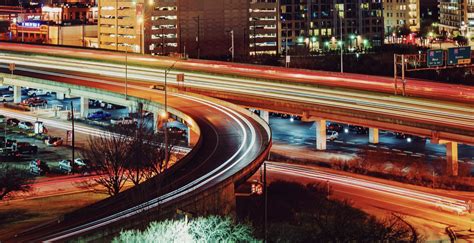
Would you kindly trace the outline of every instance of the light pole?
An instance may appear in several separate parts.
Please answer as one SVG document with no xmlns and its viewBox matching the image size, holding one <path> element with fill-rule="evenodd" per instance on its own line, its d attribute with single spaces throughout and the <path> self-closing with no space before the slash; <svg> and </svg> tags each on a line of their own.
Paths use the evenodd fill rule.
<svg viewBox="0 0 474 243">
<path fill-rule="evenodd" d="M 282 24 L 285 23 L 285 29 L 284 27 L 285 37 L 285 67 L 289 68 L 288 55 L 288 29 L 286 25 L 286 21 L 285 18 L 281 17 L 282 23 Z"/>
<path fill-rule="evenodd" d="M 168 150 L 168 133 L 167 129 L 168 115 L 168 111 L 167 106 L 168 108 L 167 101 L 167 75 L 178 61 L 179 60 L 177 60 L 173 62 L 171 66 L 166 69 L 165 70 L 165 77 L 164 81 L 165 85 L 164 89 L 165 93 L 165 116 L 164 127 L 165 153 L 165 164 L 168 160 L 169 155 Z"/>
<path fill-rule="evenodd" d="M 196 38 L 197 46 L 197 59 L 200 59 L 200 16 L 198 15 L 197 17 L 193 18 L 197 23 L 197 34 Z"/>
<path fill-rule="evenodd" d="M 232 30 L 230 31 L 231 39 L 231 46 L 230 50 L 232 57 L 231 59 L 233 63 L 234 61 L 234 57 L 235 53 L 234 46 L 234 31 Z"/>
<path fill-rule="evenodd" d="M 126 43 L 124 44 L 125 48 L 125 100 L 128 100 L 128 44 Z M 128 29 L 128 26 L 125 27 L 126 33 Z"/>
<path fill-rule="evenodd" d="M 75 154 L 75 132 L 74 127 L 75 129 L 74 122 L 74 110 L 73 103 L 71 100 L 71 123 L 72 127 L 71 131 L 72 143 L 72 159 L 71 164 L 74 164 Z"/>
<path fill-rule="evenodd" d="M 342 18 L 343 20 L 342 15 L 344 13 L 339 7 L 338 11 L 339 15 L 340 29 L 340 36 L 341 44 L 340 49 L 341 47 L 340 54 L 340 72 L 342 73 L 344 72 L 343 65 L 343 43 L 344 45 L 343 38 L 343 34 L 342 27 L 343 29 Z"/>
</svg>

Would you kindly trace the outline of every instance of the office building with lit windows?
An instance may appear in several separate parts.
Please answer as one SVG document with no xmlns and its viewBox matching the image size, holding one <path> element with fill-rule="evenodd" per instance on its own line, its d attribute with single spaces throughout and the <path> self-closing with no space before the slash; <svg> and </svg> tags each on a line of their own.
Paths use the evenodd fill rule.
<svg viewBox="0 0 474 243">
<path fill-rule="evenodd" d="M 381 45 L 384 35 L 382 0 L 280 0 L 281 30 L 280 45 L 283 53 L 286 48 L 295 49 L 302 49 L 312 51 L 323 50 L 332 46 L 341 39 L 341 34 L 346 48 L 351 48 L 362 47 L 370 45 Z"/>
<path fill-rule="evenodd" d="M 384 19 L 385 33 L 390 34 L 394 32 L 403 27 L 408 27 L 413 33 L 420 30 L 420 0 L 383 0 L 384 15 Z"/>
<path fill-rule="evenodd" d="M 471 34 L 474 29 L 474 0 L 439 0 L 439 24 L 438 24 L 440 33 L 444 33 L 448 37 L 454 37 L 460 35 L 466 36 L 470 41 L 473 37 Z"/>
<path fill-rule="evenodd" d="M 279 47 L 278 49 L 279 17 L 279 0 L 250 0 L 249 17 L 249 48 L 248 52 L 250 55 L 269 54 L 273 55 L 278 53 Z"/>
</svg>

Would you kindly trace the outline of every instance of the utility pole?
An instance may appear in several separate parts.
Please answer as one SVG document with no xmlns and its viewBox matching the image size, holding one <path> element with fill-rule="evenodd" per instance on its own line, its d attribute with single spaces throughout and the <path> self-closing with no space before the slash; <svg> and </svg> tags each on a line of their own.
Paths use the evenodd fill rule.
<svg viewBox="0 0 474 243">
<path fill-rule="evenodd" d="M 263 180 L 264 198 L 264 242 L 267 242 L 267 231 L 268 221 L 267 223 L 268 213 L 267 207 L 268 201 L 267 189 L 266 172 L 266 162 L 264 162 L 263 165 L 264 169 L 263 174 Z"/>
<path fill-rule="evenodd" d="M 165 163 L 167 163 L 169 157 L 168 146 L 168 132 L 167 128 L 168 116 L 167 94 L 167 76 L 177 62 L 179 60 L 176 60 L 169 68 L 165 69 L 165 80 L 164 78 L 165 84 L 165 89 L 164 87 L 165 95 L 165 113 L 164 130 L 165 149 Z"/>
<path fill-rule="evenodd" d="M 162 55 L 165 55 L 165 50 L 164 52 L 165 45 L 164 30 L 164 28 L 161 28 L 161 33 L 162 41 L 161 46 L 162 44 Z"/>
<path fill-rule="evenodd" d="M 74 162 L 75 156 L 75 133 L 74 126 L 75 128 L 74 121 L 74 110 L 73 103 L 72 101 L 70 102 L 71 106 L 71 119 L 72 129 L 71 133 L 72 139 L 72 159 L 71 164 L 75 163 Z"/>
<path fill-rule="evenodd" d="M 126 43 L 124 44 L 125 48 L 125 100 L 128 100 L 128 44 Z M 125 27 L 125 28 L 127 32 L 128 27 Z"/>
<path fill-rule="evenodd" d="M 345 12 L 342 12 L 339 8 L 338 13 L 339 11 L 340 25 L 340 36 L 341 44 L 340 49 L 341 47 L 340 54 L 340 72 L 342 73 L 344 72 L 343 65 L 343 47 L 344 43 L 343 38 L 343 34 L 342 27 L 343 29 L 342 19 L 343 21 L 342 14 Z"/>
<path fill-rule="evenodd" d="M 402 53 L 401 58 L 402 56 L 402 65 L 401 69 L 402 75 L 402 95 L 405 96 L 405 88 L 406 84 L 405 75 L 405 57 Z"/>
<path fill-rule="evenodd" d="M 193 19 L 197 22 L 197 34 L 196 38 L 197 46 L 197 59 L 200 59 L 200 17 L 199 15 Z"/>
<path fill-rule="evenodd" d="M 254 54 L 256 57 L 257 53 L 256 38 L 256 20 L 257 19 L 253 18 L 253 34 L 254 50 Z"/>
<path fill-rule="evenodd" d="M 231 37 L 231 48 L 229 49 L 231 53 L 232 57 L 231 59 L 233 63 L 234 61 L 234 57 L 235 53 L 234 46 L 234 31 L 232 30 L 230 31 Z"/>
</svg>

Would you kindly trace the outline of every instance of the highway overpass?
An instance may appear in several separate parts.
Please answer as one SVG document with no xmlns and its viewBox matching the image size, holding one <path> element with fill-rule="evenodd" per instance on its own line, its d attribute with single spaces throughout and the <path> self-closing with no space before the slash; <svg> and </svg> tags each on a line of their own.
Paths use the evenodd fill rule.
<svg viewBox="0 0 474 243">
<path fill-rule="evenodd" d="M 450 173 L 457 175 L 457 143 L 474 144 L 474 88 L 464 86 L 434 83 L 416 80 L 408 80 L 407 97 L 393 95 L 393 81 L 387 78 L 353 74 L 345 75 L 322 72 L 315 72 L 219 62 L 149 57 L 135 54 L 128 59 L 137 66 L 128 66 L 127 72 L 129 82 L 145 88 L 151 84 L 164 83 L 164 74 L 161 68 L 172 66 L 181 69 L 170 73 L 167 81 L 173 87 L 223 99 L 242 106 L 261 110 L 263 119 L 268 119 L 268 111 L 299 115 L 306 120 L 315 121 L 317 126 L 317 149 L 325 149 L 326 137 L 325 120 L 369 127 L 371 143 L 378 143 L 378 129 L 407 133 L 428 138 L 434 143 L 446 143 Z M 123 84 L 124 74 L 123 58 L 122 53 L 52 47 L 41 47 L 28 45 L 33 53 L 42 54 L 25 56 L 13 53 L 4 53 L 0 60 L 4 63 L 16 63 L 20 74 L 39 76 L 45 78 L 56 76 L 75 78 L 89 78 L 100 77 L 109 81 Z M 25 45 L 11 44 L 0 45 L 0 49 L 20 50 Z M 185 76 L 185 83 L 177 83 L 175 75 L 183 72 Z M 93 62 L 89 60 L 98 60 L 107 62 Z M 79 61 L 77 57 L 89 59 Z"/>
<path fill-rule="evenodd" d="M 140 222 L 139 218 L 148 215 L 157 216 L 173 212 L 177 209 L 192 209 L 197 213 L 209 212 L 214 213 L 225 211 L 231 212 L 235 206 L 234 185 L 244 181 L 258 169 L 265 159 L 271 147 L 271 132 L 268 124 L 254 114 L 236 105 L 207 97 L 180 92 L 169 93 L 168 102 L 171 112 L 181 117 L 199 136 L 198 141 L 191 152 L 170 169 L 162 174 L 116 196 L 63 216 L 59 219 L 41 225 L 25 232 L 21 232 L 11 241 L 20 242 L 41 241 L 45 240 L 60 241 L 88 235 L 92 232 L 105 232 L 115 227 L 131 226 Z M 71 96 L 80 96 L 83 103 L 81 107 L 83 114 L 85 107 L 85 98 L 100 98 L 114 103 L 132 106 L 138 102 L 148 102 L 157 115 L 163 108 L 163 92 L 132 84 L 128 88 L 128 100 L 125 100 L 123 84 L 119 82 L 112 82 L 98 78 L 65 77 L 60 75 L 47 75 L 48 79 L 39 78 L 37 73 L 24 73 L 25 75 L 2 74 L 2 83 L 15 85 L 15 95 L 19 97 L 19 87 L 24 86 L 47 89 Z"/>
</svg>

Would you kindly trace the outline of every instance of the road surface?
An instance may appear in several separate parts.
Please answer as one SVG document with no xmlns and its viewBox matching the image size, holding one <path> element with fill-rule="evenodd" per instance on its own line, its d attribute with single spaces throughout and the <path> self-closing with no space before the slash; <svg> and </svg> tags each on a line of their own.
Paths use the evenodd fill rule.
<svg viewBox="0 0 474 243">
<path fill-rule="evenodd" d="M 348 199 L 353 202 L 355 207 L 360 208 L 369 213 L 382 218 L 393 212 L 400 214 L 405 215 L 410 223 L 414 224 L 421 233 L 427 237 L 427 240 L 450 240 L 445 232 L 445 228 L 449 226 L 459 233 L 464 239 L 474 239 L 474 232 L 472 235 L 467 231 L 471 225 L 471 220 L 472 216 L 467 214 L 459 216 L 455 213 L 457 209 L 466 212 L 467 201 L 474 201 L 474 193 L 437 190 L 433 190 L 409 185 L 381 180 L 367 179 L 368 177 L 359 176 L 348 173 L 334 173 L 334 171 L 325 170 L 315 167 L 292 164 L 271 162 L 267 162 L 267 174 L 270 180 L 286 180 L 295 181 L 303 183 L 312 183 L 316 182 L 321 183 L 326 187 L 328 180 L 331 192 L 331 197 L 344 200 Z M 437 208 L 443 203 L 447 206 L 442 209 Z"/>
<path fill-rule="evenodd" d="M 473 88 L 463 87 L 464 92 L 457 97 L 464 103 L 440 101 L 438 97 L 434 99 L 421 99 L 409 97 L 401 97 L 377 93 L 356 92 L 352 90 L 347 90 L 328 88 L 290 83 L 282 83 L 236 78 L 222 77 L 214 75 L 187 73 L 186 80 L 184 84 L 187 87 L 215 92 L 222 95 L 229 94 L 240 94 L 274 101 L 287 102 L 318 107 L 326 107 L 338 110 L 343 110 L 348 115 L 354 113 L 373 114 L 370 119 L 383 118 L 397 119 L 415 124 L 421 124 L 425 127 L 439 126 L 453 134 L 463 136 L 462 142 L 474 145 L 474 136 L 468 136 L 468 132 L 474 134 L 474 105 L 462 97 Z M 4 54 L 0 60 L 5 68 L 7 64 L 13 62 L 17 64 L 17 73 L 28 72 L 34 72 L 45 75 L 60 75 L 67 77 L 85 76 L 89 78 L 97 77 L 123 80 L 125 74 L 123 65 L 115 64 L 102 64 L 95 62 L 39 56 L 27 56 L 8 54 Z M 128 66 L 128 79 L 130 83 L 147 87 L 152 83 L 162 83 L 164 80 L 162 72 L 152 68 Z M 174 76 L 168 75 L 168 84 L 179 86 Z M 430 90 L 435 90 L 438 86 L 443 84 L 432 83 Z M 347 122 L 340 119 L 339 122 Z M 369 91 L 371 86 L 367 85 Z"/>
</svg>

